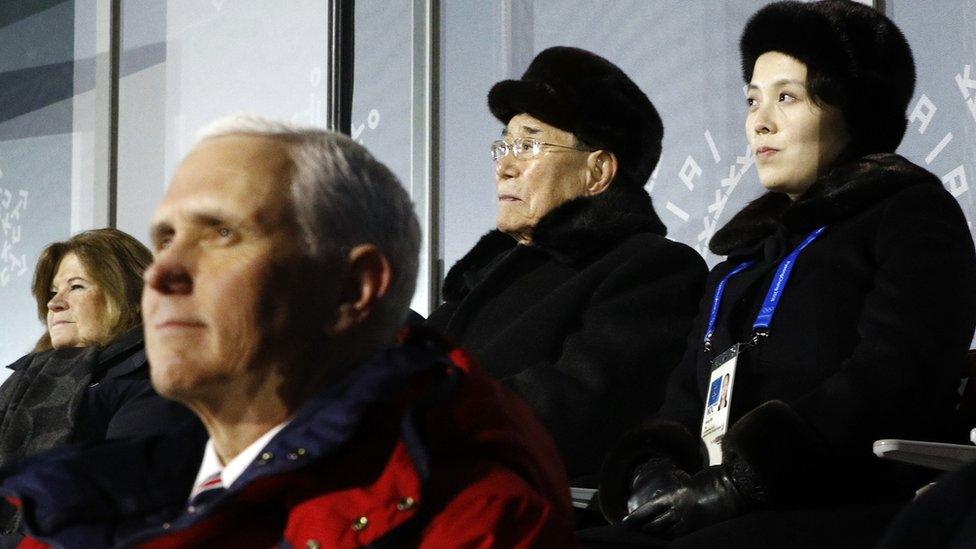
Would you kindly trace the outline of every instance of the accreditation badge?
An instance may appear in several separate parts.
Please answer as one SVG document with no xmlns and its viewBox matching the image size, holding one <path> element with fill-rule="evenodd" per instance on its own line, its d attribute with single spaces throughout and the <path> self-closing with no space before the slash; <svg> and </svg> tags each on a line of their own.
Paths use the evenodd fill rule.
<svg viewBox="0 0 976 549">
<path fill-rule="evenodd" d="M 705 444 L 708 452 L 710 465 L 718 465 L 722 463 L 721 442 L 728 428 L 730 406 L 732 399 L 732 393 L 737 361 L 740 350 L 740 344 L 736 344 L 713 360 L 711 373 L 703 417 L 701 432 L 701 437 Z"/>
</svg>

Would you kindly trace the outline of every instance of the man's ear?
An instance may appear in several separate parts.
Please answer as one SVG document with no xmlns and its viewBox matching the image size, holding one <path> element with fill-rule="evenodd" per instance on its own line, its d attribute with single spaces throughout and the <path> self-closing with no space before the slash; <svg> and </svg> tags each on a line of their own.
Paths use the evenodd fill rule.
<svg viewBox="0 0 976 549">
<path fill-rule="evenodd" d="M 391 284 L 392 272 L 389 262 L 383 253 L 374 244 L 362 244 L 353 248 L 344 259 L 345 274 L 342 278 L 335 314 L 332 322 L 324 329 L 329 336 L 339 335 L 364 322 L 368 319 L 379 300 L 385 296 Z"/>
<path fill-rule="evenodd" d="M 598 150 L 590 154 L 587 159 L 587 170 L 589 176 L 587 186 L 587 194 L 591 196 L 599 194 L 606 190 L 610 185 L 616 175 L 618 167 L 618 161 L 616 155 L 608 151 Z"/>
</svg>

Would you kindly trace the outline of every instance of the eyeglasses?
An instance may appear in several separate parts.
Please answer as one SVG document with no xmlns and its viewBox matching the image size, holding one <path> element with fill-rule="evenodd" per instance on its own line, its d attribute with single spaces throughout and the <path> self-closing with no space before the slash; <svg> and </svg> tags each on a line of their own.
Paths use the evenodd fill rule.
<svg viewBox="0 0 976 549">
<path fill-rule="evenodd" d="M 493 141 L 490 145 L 490 152 L 493 159 L 496 162 L 511 152 L 514 158 L 519 159 L 527 159 L 536 158 L 541 152 L 543 146 L 560 148 L 578 151 L 591 152 L 587 149 L 539 141 L 533 138 L 514 138 L 511 143 L 503 140 L 499 140 Z"/>
</svg>

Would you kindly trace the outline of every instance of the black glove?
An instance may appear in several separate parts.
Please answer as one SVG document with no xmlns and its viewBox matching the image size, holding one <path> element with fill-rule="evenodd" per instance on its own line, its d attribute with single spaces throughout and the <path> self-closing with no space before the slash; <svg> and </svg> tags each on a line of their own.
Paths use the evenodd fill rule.
<svg viewBox="0 0 976 549">
<path fill-rule="evenodd" d="M 655 458 L 638 466 L 634 471 L 630 492 L 630 496 L 627 501 L 627 514 L 632 513 L 646 503 L 664 494 L 672 492 L 684 485 L 691 478 L 688 473 L 675 465 L 669 458 Z"/>
<path fill-rule="evenodd" d="M 748 509 L 750 502 L 737 488 L 725 467 L 720 465 L 708 467 L 693 476 L 673 467 L 658 468 L 647 473 L 639 470 L 635 476 L 632 496 L 628 503 L 629 514 L 621 521 L 625 527 L 658 535 L 671 536 L 683 534 L 740 515 Z"/>
</svg>

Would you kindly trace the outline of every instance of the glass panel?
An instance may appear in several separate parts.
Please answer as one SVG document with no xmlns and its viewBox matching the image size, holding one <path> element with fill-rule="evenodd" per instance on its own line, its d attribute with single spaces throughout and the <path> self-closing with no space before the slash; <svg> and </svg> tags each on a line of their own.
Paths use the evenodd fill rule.
<svg viewBox="0 0 976 549">
<path fill-rule="evenodd" d="M 503 54 L 502 1 L 497 0 L 489 2 L 443 2 L 441 32 L 441 132 L 441 187 L 442 223 L 440 227 L 444 270 L 442 278 L 453 264 L 468 251 L 482 234 L 494 228 L 497 197 L 494 181 L 494 164 L 488 152 L 488 144 L 500 136 L 501 124 L 491 116 L 486 103 L 487 92 L 494 83 L 508 77 L 506 60 Z M 512 74 L 521 74 L 530 59 L 530 55 Z M 531 13 L 533 3 L 518 4 Z"/>
<path fill-rule="evenodd" d="M 913 162 L 935 173 L 960 203 L 972 229 L 972 222 L 976 217 L 976 201 L 969 185 L 976 185 L 976 35 L 973 31 L 973 22 L 976 18 L 976 0 L 953 0 L 935 10 L 930 6 L 904 0 L 887 0 L 886 5 L 889 15 L 899 25 L 913 49 L 917 74 L 915 93 L 909 108 L 909 126 L 898 152 Z"/>
<path fill-rule="evenodd" d="M 406 188 L 410 189 L 411 67 L 411 0 L 358 0 L 355 4 L 354 90 L 352 108 L 351 136 L 364 145 L 381 161 L 397 175 Z"/>
<path fill-rule="evenodd" d="M 40 251 L 50 243 L 68 238 L 74 226 L 90 218 L 92 181 L 90 173 L 95 73 L 95 15 L 93 2 L 38 1 L 14 3 L 0 10 L 0 307 L 3 330 L 0 336 L 0 366 L 8 364 L 31 350 L 43 330 L 30 289 L 34 267 Z M 8 376 L 8 370 L 1 369 L 0 382 Z"/>
<path fill-rule="evenodd" d="M 412 115 L 412 0 L 357 0 L 355 4 L 354 84 L 353 89 L 351 136 L 369 149 L 375 157 L 388 166 L 397 176 L 408 191 L 413 191 L 411 168 L 411 123 L 422 124 L 420 119 Z M 415 310 L 426 313 L 422 281 L 419 281 L 413 304 Z M 426 251 L 421 249 L 421 266 L 426 260 Z"/>
<path fill-rule="evenodd" d="M 118 228 L 146 241 L 149 221 L 172 171 L 193 144 L 196 131 L 219 117 L 246 112 L 307 125 L 324 126 L 326 113 L 327 0 L 289 1 L 286 9 L 272 9 L 265 0 L 212 0 L 204 3 L 197 0 L 124 0 L 122 7 L 122 36 L 119 137 Z"/>
</svg>

